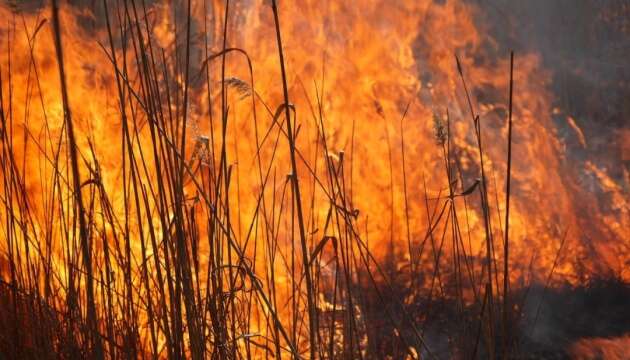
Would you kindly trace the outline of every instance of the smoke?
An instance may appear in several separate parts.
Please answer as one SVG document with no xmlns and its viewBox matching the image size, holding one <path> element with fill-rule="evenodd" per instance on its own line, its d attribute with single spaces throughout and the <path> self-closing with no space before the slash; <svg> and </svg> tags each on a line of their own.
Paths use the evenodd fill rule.
<svg viewBox="0 0 630 360">
<path fill-rule="evenodd" d="M 619 338 L 630 331 L 630 314 L 626 305 L 630 295 L 630 287 L 619 282 L 599 279 L 586 286 L 577 288 L 565 287 L 551 289 L 540 286 L 535 286 L 525 292 L 524 299 L 523 318 L 521 322 L 522 347 L 543 353 L 550 353 L 559 352 L 569 348 L 581 339 L 592 339 L 601 338 L 610 339 Z M 580 345 L 585 348 L 585 344 Z"/>
<path fill-rule="evenodd" d="M 518 54 L 535 53 L 540 55 L 542 66 L 552 74 L 548 87 L 553 95 L 553 124 L 563 150 L 561 160 L 564 186 L 572 192 L 579 228 L 571 229 L 579 234 L 579 241 L 587 253 L 593 251 L 598 259 L 607 257 L 606 261 L 595 261 L 594 265 L 587 265 L 588 271 L 605 275 L 620 275 L 613 268 L 623 263 L 613 264 L 604 253 L 627 253 L 627 232 L 619 231 L 630 218 L 630 165 L 628 153 L 630 104 L 627 100 L 630 95 L 630 66 L 626 60 L 630 50 L 630 3 L 624 0 L 612 1 L 588 0 L 576 2 L 569 0 L 548 1 L 542 0 L 521 1 L 499 0 L 467 0 L 479 9 L 475 20 L 496 42 L 499 55 L 515 49 L 518 64 Z M 601 249 L 612 243 L 617 244 L 614 248 Z"/>
<path fill-rule="evenodd" d="M 619 130 L 629 128 L 630 104 L 626 100 L 630 94 L 630 65 L 626 60 L 630 50 L 630 2 L 623 0 L 612 1 L 590 0 L 579 1 L 563 0 L 554 1 L 534 0 L 524 2 L 505 0 L 471 0 L 482 9 L 479 20 L 489 27 L 489 31 L 502 47 L 521 51 L 535 51 L 541 55 L 545 67 L 553 71 L 552 89 L 556 96 L 556 106 L 563 115 L 570 115 L 578 126 L 586 135 L 586 152 L 582 156 L 596 159 L 617 179 L 622 180 L 621 168 L 617 166 L 622 155 L 622 146 L 626 141 Z M 576 133 L 566 121 L 559 121 L 567 144 L 573 148 L 577 147 L 575 141 Z"/>
</svg>

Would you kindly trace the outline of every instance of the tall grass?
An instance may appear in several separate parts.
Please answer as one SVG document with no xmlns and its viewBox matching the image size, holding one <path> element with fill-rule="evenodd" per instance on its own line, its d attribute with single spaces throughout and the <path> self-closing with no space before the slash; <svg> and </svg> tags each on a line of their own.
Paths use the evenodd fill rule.
<svg viewBox="0 0 630 360">
<path fill-rule="evenodd" d="M 418 195 L 408 184 L 405 149 L 405 112 L 400 118 L 400 131 L 386 137 L 400 136 L 400 150 L 389 145 L 391 189 L 393 199 L 394 151 L 401 150 L 408 266 L 404 271 L 372 253 L 359 211 L 353 207 L 353 185 L 354 153 L 331 152 L 324 123 L 323 84 L 315 84 L 315 98 L 307 96 L 311 109 L 298 109 L 291 103 L 278 6 L 274 0 L 268 10 L 273 14 L 283 102 L 273 110 L 258 94 L 248 51 L 229 46 L 231 1 L 213 16 L 222 28 L 221 51 L 208 53 L 209 29 L 205 33 L 205 59 L 198 76 L 192 66 L 191 1 L 185 1 L 183 24 L 175 23 L 175 48 L 169 52 L 156 44 L 145 1 L 101 2 L 108 44 L 99 44 L 110 64 L 99 71 L 111 73 L 115 84 L 116 115 L 121 125 L 118 139 L 89 139 L 87 148 L 78 147 L 72 110 L 76 102 L 65 79 L 73 70 L 64 59 L 64 26 L 56 0 L 51 2 L 54 41 L 64 119 L 60 133 L 54 133 L 45 119 L 45 140 L 26 134 L 38 149 L 39 159 L 27 158 L 27 152 L 15 147 L 14 140 L 21 136 L 13 109 L 19 100 L 11 96 L 14 86 L 36 86 L 41 97 L 52 89 L 42 89 L 37 78 L 36 54 L 31 47 L 29 69 L 36 79 L 30 84 L 13 84 L 11 63 L 0 65 L 1 202 L 3 279 L 0 299 L 6 306 L 0 312 L 0 353 L 10 358 L 270 358 L 379 358 L 383 356 L 437 358 L 444 354 L 435 350 L 428 335 L 442 307 L 454 300 L 455 318 L 462 324 L 450 335 L 458 350 L 475 358 L 510 358 L 516 343 L 509 289 L 509 213 L 512 116 L 512 83 L 509 90 L 508 184 L 503 249 L 496 249 L 480 119 L 469 95 L 464 69 L 456 60 L 474 126 L 481 172 L 479 180 L 466 179 L 452 150 L 450 115 L 436 117 L 434 151 L 442 156 L 447 189 L 432 199 L 424 183 Z M 230 148 L 232 137 L 230 95 L 251 99 L 256 154 L 254 164 L 258 185 L 251 219 L 241 214 L 238 166 L 234 165 L 238 152 Z M 121 184 L 114 189 L 105 185 L 95 140 L 104 140 L 117 149 Z M 481 261 L 472 253 L 468 215 L 480 206 L 485 229 L 485 255 Z M 297 137 L 304 131 L 297 117 L 298 111 L 310 112 L 315 131 L 314 154 L 302 153 Z M 409 203 L 412 198 L 424 203 L 428 227 L 420 239 L 411 236 Z M 192 92 L 204 90 L 207 111 L 199 121 L 191 112 Z M 227 64 L 237 58 L 247 63 L 249 79 L 229 77 Z M 44 161 L 46 171 L 31 174 L 19 162 Z M 42 194 L 30 194 L 25 184 L 35 178 L 44 185 Z M 280 154 L 288 154 L 290 174 L 278 174 Z M 195 122 L 207 122 L 208 136 L 194 133 Z M 377 112 L 386 123 L 393 117 L 377 106 Z M 504 255 L 502 271 L 497 265 L 499 251 Z M 211 72 L 219 60 L 220 75 Z M 463 293 L 472 290 L 472 301 Z M 326 219 L 317 218 L 322 208 Z M 389 228 L 393 231 L 393 208 Z"/>
</svg>

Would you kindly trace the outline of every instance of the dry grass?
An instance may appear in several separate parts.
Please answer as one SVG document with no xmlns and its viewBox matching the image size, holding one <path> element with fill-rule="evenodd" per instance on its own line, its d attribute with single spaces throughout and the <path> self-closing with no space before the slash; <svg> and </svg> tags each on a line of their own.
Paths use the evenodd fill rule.
<svg viewBox="0 0 630 360">
<path fill-rule="evenodd" d="M 445 354 L 427 326 L 447 304 L 459 326 L 448 336 L 453 355 L 465 358 L 511 358 L 518 340 L 515 306 L 519 300 L 509 297 L 509 208 L 508 204 L 503 239 L 494 239 L 487 170 L 484 164 L 483 128 L 470 98 L 465 71 L 456 60 L 468 101 L 480 163 L 480 178 L 472 181 L 463 177 L 449 137 L 452 118 L 436 118 L 436 146 L 444 163 L 444 177 L 451 186 L 435 200 L 429 197 L 425 183 L 421 195 L 407 189 L 404 137 L 400 149 L 389 148 L 390 156 L 395 150 L 402 153 L 408 269 L 382 263 L 370 251 L 367 234 L 359 228 L 359 212 L 352 208 L 352 180 L 346 154 L 329 150 L 320 93 L 311 101 L 313 120 L 317 125 L 315 158 L 325 166 L 308 163 L 296 144 L 300 129 L 287 84 L 281 26 L 275 0 L 269 10 L 273 14 L 284 102 L 272 110 L 257 95 L 251 63 L 245 50 L 228 47 L 230 2 L 223 8 L 223 50 L 207 55 L 200 74 L 207 95 L 211 136 L 191 138 L 189 105 L 194 75 L 190 70 L 191 32 L 190 1 L 181 31 L 185 46 L 171 55 L 153 44 L 144 1 L 103 2 L 109 44 L 101 45 L 112 66 L 103 70 L 114 74 L 120 137 L 111 142 L 120 148 L 121 185 L 116 194 L 107 192 L 100 176 L 98 156 L 77 147 L 71 110 L 75 100 L 67 90 L 62 28 L 55 0 L 52 1 L 52 20 L 64 113 L 63 135 L 57 138 L 46 160 L 53 170 L 44 181 L 50 185 L 45 219 L 38 219 L 25 186 L 25 171 L 16 160 L 21 152 L 12 145 L 16 132 L 9 109 L 15 99 L 0 92 L 2 128 L 0 134 L 2 244 L 7 250 L 2 271 L 9 277 L 0 287 L 0 352 L 9 358 L 219 358 L 381 358 L 385 356 L 437 358 Z M 255 156 L 259 189 L 252 219 L 240 219 L 240 200 L 233 195 L 239 179 L 228 158 L 233 155 L 227 138 L 231 114 L 227 100 L 231 90 L 243 101 L 251 101 L 257 152 L 266 147 L 272 159 Z M 474 258 L 467 240 L 468 215 L 473 207 L 480 207 L 485 228 L 485 258 Z M 410 236 L 408 198 L 412 195 L 424 201 L 428 228 L 421 240 Z M 242 80 L 226 75 L 227 54 L 248 61 L 250 79 Z M 211 97 L 210 64 L 220 63 L 220 102 Z M 284 177 L 276 173 L 274 158 L 279 152 L 289 154 L 291 173 Z M 316 208 L 326 208 L 325 228 L 315 229 L 313 220 Z M 326 204 L 314 204 L 314 196 L 303 196 L 309 190 L 325 193 Z M 123 214 L 117 213 L 112 202 L 122 196 Z M 262 116 L 271 121 L 269 127 L 258 133 Z M 17 85 L 2 77 L 0 91 Z M 45 245 L 61 238 L 59 253 Z M 509 120 L 511 133 L 512 87 L 510 83 Z M 404 114 L 400 119 L 400 137 L 404 136 Z M 511 163 L 511 135 L 506 156 Z M 1 75 L 14 71 L 3 64 Z M 377 112 L 387 122 L 387 115 L 377 106 Z"/>
</svg>

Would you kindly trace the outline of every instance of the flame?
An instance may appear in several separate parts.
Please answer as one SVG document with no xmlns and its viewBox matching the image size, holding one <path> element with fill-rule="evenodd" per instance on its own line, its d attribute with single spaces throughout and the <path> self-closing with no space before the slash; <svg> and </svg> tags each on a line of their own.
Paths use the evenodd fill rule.
<svg viewBox="0 0 630 360">
<path fill-rule="evenodd" d="M 170 138 L 176 146 L 182 133 L 167 126 L 181 126 L 182 112 L 187 111 L 185 162 L 191 170 L 182 182 L 188 220 L 194 222 L 195 260 L 201 265 L 194 288 L 205 293 L 212 248 L 211 219 L 229 203 L 231 233 L 267 292 L 278 300 L 271 308 L 258 302 L 247 333 L 270 336 L 267 319 L 275 310 L 284 324 L 294 324 L 291 311 L 307 306 L 304 298 L 291 305 L 291 291 L 304 286 L 291 262 L 301 263 L 289 175 L 293 171 L 283 129 L 284 116 L 273 117 L 284 101 L 273 14 L 266 1 L 237 2 L 228 14 L 227 47 L 243 49 L 226 54 L 226 162 L 231 174 L 228 192 L 205 203 L 199 188 L 215 188 L 222 140 L 222 59 L 208 57 L 222 51 L 224 4 L 193 1 L 188 67 L 186 71 L 186 7 L 158 2 L 127 16 L 121 6 L 109 6 L 116 55 L 112 55 L 101 8 L 94 10 L 63 5 L 61 22 L 68 86 L 84 184 L 82 192 L 90 214 L 94 267 L 105 280 L 105 247 L 112 258 L 125 257 L 125 239 L 130 236 L 132 279 L 114 265 L 111 278 L 115 292 L 123 295 L 130 280 L 139 299 L 151 295 L 142 285 L 143 270 L 156 282 L 151 237 L 170 238 L 159 223 L 176 222 L 175 193 L 159 184 L 170 176 L 155 166 L 152 136 Z M 491 228 L 496 259 L 502 259 L 506 200 L 509 58 L 475 19 L 478 8 L 461 1 L 363 1 L 351 3 L 301 0 L 280 5 L 280 20 L 298 157 L 298 168 L 310 253 L 320 247 L 322 277 L 328 281 L 338 276 L 333 265 L 325 264 L 354 230 L 374 255 L 373 261 L 401 270 L 414 261 L 430 274 L 435 255 L 420 249 L 430 227 L 427 214 L 447 203 L 449 183 L 461 194 L 482 176 L 473 121 L 461 79 L 466 81 L 482 131 Z M 543 67 L 538 53 L 517 54 L 514 75 L 514 121 L 512 183 L 510 218 L 510 282 L 516 288 L 528 281 L 582 283 L 595 272 L 630 280 L 627 270 L 630 220 L 627 190 L 604 169 L 588 160 L 575 169 L 555 124 L 550 72 Z M 19 12 L 2 4 L 0 18 L 10 19 L 1 31 L 2 110 L 5 116 L 3 166 L 19 175 L 20 184 L 11 184 L 4 176 L 0 219 L 6 224 L 15 220 L 25 228 L 7 228 L 0 237 L 2 275 L 11 282 L 10 258 L 22 254 L 17 265 L 40 292 L 57 293 L 56 304 L 62 308 L 71 276 L 86 281 L 66 264 L 76 264 L 80 246 L 67 227 L 74 217 L 61 93 L 48 7 Z M 474 273 L 481 278 L 486 247 L 485 222 L 477 187 L 472 193 L 452 199 L 461 215 L 462 249 L 446 240 L 440 264 L 449 267 L 455 250 L 476 262 Z M 448 132 L 449 162 L 458 176 L 447 177 L 443 148 L 435 133 L 435 125 Z M 343 229 L 327 225 L 333 195 L 336 211 L 352 214 Z M 126 102 L 121 106 L 112 57 L 122 69 Z M 136 180 L 147 205 L 138 207 L 128 188 Z M 346 307 L 322 295 L 318 307 L 333 312 Z M 570 116 L 567 120 L 583 148 L 590 142 Z M 123 110 L 131 122 L 131 145 L 125 144 Z M 170 121 L 155 135 L 150 124 L 159 116 Z M 161 144 L 161 161 L 174 152 L 172 144 Z M 334 184 L 329 168 L 338 168 L 344 184 Z M 139 45 L 154 64 L 143 70 Z M 254 280 L 243 276 L 244 287 L 253 292 Z M 167 207 L 155 196 L 164 189 Z M 305 350 L 307 337 L 302 334 L 297 344 Z M 148 104 L 148 91 L 161 103 Z M 228 278 L 228 265 L 215 271 Z M 155 311 L 164 311 L 154 293 Z M 140 75 L 149 71 L 154 85 Z M 137 163 L 132 175 L 131 154 Z M 182 104 L 187 86 L 188 105 Z M 630 143 L 626 135 L 621 152 Z M 31 258 L 35 271 L 23 259 Z M 168 210 L 161 219 L 157 209 Z M 231 247 L 224 241 L 216 249 Z M 250 75 L 247 56 L 254 68 Z M 96 289 L 108 288 L 99 281 Z M 500 265 L 493 270 L 503 276 Z M 457 55 L 463 75 L 458 72 Z M 417 285 L 428 289 L 429 282 Z"/>
<path fill-rule="evenodd" d="M 615 360 L 613 359 L 623 359 L 626 355 L 630 340 L 627 335 L 620 337 L 608 339 L 609 338 L 601 338 L 583 339 L 570 346 L 570 353 L 573 359 L 589 359 L 598 358 Z"/>
</svg>

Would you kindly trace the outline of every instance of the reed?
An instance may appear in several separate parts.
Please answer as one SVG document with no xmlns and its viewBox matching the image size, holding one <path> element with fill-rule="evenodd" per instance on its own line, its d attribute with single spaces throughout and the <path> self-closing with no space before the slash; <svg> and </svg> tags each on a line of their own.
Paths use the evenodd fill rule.
<svg viewBox="0 0 630 360">
<path fill-rule="evenodd" d="M 469 180 L 462 170 L 451 137 L 453 119 L 449 109 L 434 118 L 435 146 L 422 150 L 439 155 L 443 169 L 434 186 L 449 184 L 435 197 L 428 191 L 434 184 L 413 184 L 407 174 L 414 161 L 407 149 L 414 139 L 406 136 L 410 100 L 401 114 L 389 114 L 376 100 L 376 112 L 385 125 L 390 202 L 386 216 L 368 221 L 382 222 L 390 234 L 389 262 L 376 255 L 369 241 L 368 222 L 355 206 L 354 191 L 362 164 L 354 164 L 354 146 L 378 146 L 354 137 L 354 119 L 350 154 L 331 150 L 325 111 L 325 68 L 311 88 L 298 80 L 309 108 L 299 108 L 289 101 L 299 96 L 289 80 L 290 64 L 285 58 L 280 10 L 275 0 L 267 10 L 272 17 L 281 83 L 275 84 L 283 99 L 274 109 L 258 92 L 250 57 L 246 50 L 230 46 L 232 1 L 204 21 L 203 64 L 194 64 L 193 7 L 190 0 L 172 18 L 185 20 L 174 24 L 173 47 L 165 50 L 154 40 L 152 15 L 144 1 L 102 1 L 103 22 L 108 44 L 99 44 L 110 68 L 97 69 L 112 75 L 116 118 L 120 121 L 119 138 L 105 140 L 116 150 L 120 185 L 113 190 L 103 177 L 104 160 L 91 137 L 87 148 L 79 147 L 72 109 L 75 101 L 67 82 L 74 70 L 64 60 L 63 25 L 56 0 L 51 0 L 51 14 L 63 112 L 62 134 L 52 132 L 52 119 L 45 117 L 46 135 L 43 144 L 31 137 L 50 172 L 30 173 L 15 160 L 22 155 L 13 142 L 20 135 L 14 122 L 11 63 L 0 65 L 0 166 L 0 193 L 3 248 L 0 262 L 8 277 L 0 287 L 0 355 L 10 358 L 191 358 L 195 359 L 280 358 L 439 358 L 443 355 L 431 338 L 431 327 L 447 307 L 459 324 L 450 335 L 458 350 L 475 358 L 511 358 L 518 340 L 510 284 L 509 242 L 512 151 L 513 53 L 510 58 L 505 223 L 503 242 L 495 242 L 482 126 L 469 91 L 469 81 L 457 57 L 453 65 L 460 77 L 473 125 L 481 177 Z M 257 184 L 250 218 L 242 208 L 240 184 L 242 169 L 238 146 L 253 148 L 252 167 Z M 485 237 L 483 260 L 471 252 L 469 214 L 481 208 Z M 254 144 L 239 144 L 239 128 L 231 123 L 241 106 L 251 112 Z M 40 219 L 35 198 L 27 193 L 25 182 L 30 175 L 46 185 L 44 220 Z M 400 252 L 394 245 L 395 213 L 403 212 L 406 261 L 401 267 L 395 261 Z M 34 75 L 32 86 L 40 87 L 33 45 L 43 21 L 30 33 L 30 70 Z M 419 236 L 411 221 L 414 202 L 422 208 L 427 226 Z M 247 62 L 247 79 L 230 76 L 232 62 Z M 211 29 L 220 28 L 220 49 L 213 54 L 208 47 Z M 195 113 L 191 106 L 201 91 L 206 112 Z M 404 209 L 395 209 L 394 193 L 401 182 Z M 288 155 L 289 164 L 278 164 L 281 155 Z M 315 146 L 301 147 L 306 137 Z M 496 266 L 502 249 L 503 267 Z"/>
</svg>

